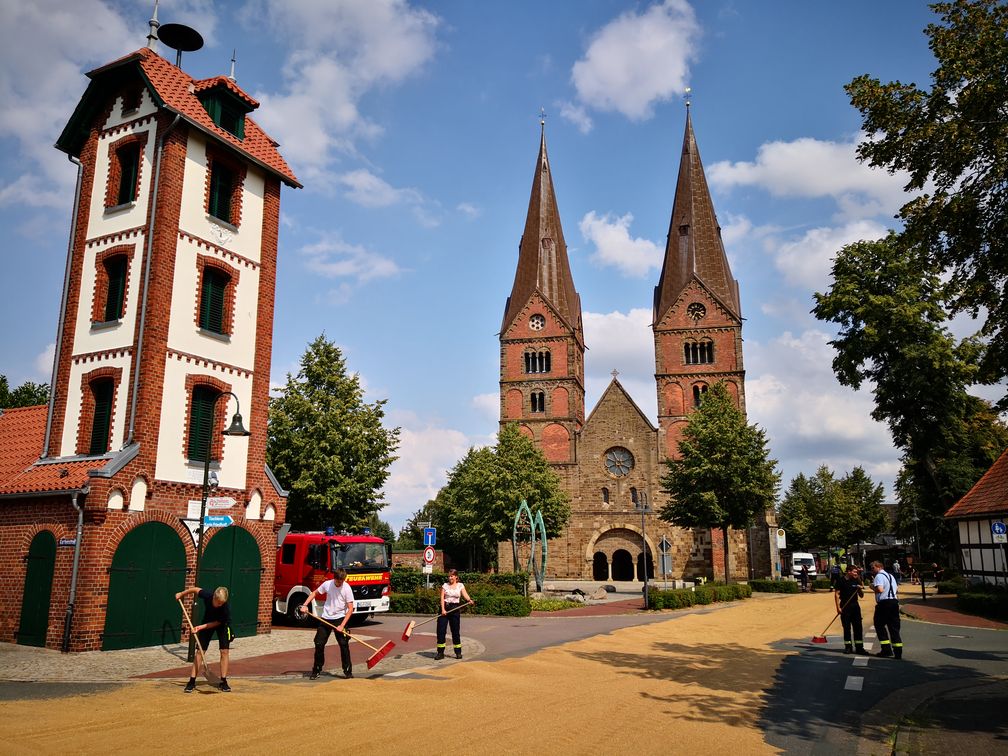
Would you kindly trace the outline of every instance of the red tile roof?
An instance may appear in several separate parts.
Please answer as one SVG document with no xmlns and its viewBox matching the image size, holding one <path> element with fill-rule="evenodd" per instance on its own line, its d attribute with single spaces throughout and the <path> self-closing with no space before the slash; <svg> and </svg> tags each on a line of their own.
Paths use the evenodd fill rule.
<svg viewBox="0 0 1008 756">
<path fill-rule="evenodd" d="M 89 78 L 95 79 L 111 69 L 137 62 L 158 97 L 168 109 L 178 113 L 185 119 L 250 158 L 278 176 L 288 184 L 297 187 L 301 186 L 291 169 L 277 150 L 278 143 L 266 134 L 254 120 L 246 116 L 243 140 L 215 124 L 194 92 L 222 85 L 254 108 L 258 106 L 258 102 L 243 91 L 232 81 L 223 76 L 197 81 L 180 69 L 148 48 L 142 48 L 130 54 L 88 73 Z"/>
<path fill-rule="evenodd" d="M 89 471 L 105 466 L 107 459 L 90 459 L 37 464 L 43 446 L 47 413 L 47 404 L 31 407 L 7 409 L 0 413 L 0 495 L 34 494 L 52 491 L 64 491 L 81 488 L 87 483 Z"/>
<path fill-rule="evenodd" d="M 1001 455 L 981 478 L 962 498 L 945 513 L 945 518 L 960 518 L 1008 513 L 1008 449 Z"/>
</svg>

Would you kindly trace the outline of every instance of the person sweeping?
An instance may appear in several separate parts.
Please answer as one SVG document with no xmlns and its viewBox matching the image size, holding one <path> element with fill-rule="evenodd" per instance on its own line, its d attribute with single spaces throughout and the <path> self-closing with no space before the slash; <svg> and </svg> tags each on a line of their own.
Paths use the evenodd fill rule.
<svg viewBox="0 0 1008 756">
<path fill-rule="evenodd" d="M 342 670 L 346 679 L 353 678 L 351 655 L 349 649 L 349 638 L 345 629 L 354 611 L 354 600 L 352 590 L 346 580 L 347 572 L 341 568 L 335 571 L 334 578 L 323 582 L 308 597 L 299 608 L 305 613 L 317 595 L 326 595 L 321 617 L 327 622 L 319 624 L 314 639 L 314 662 L 309 678 L 315 680 L 321 675 L 325 661 L 325 645 L 335 628 L 336 639 L 340 650 Z"/>
<path fill-rule="evenodd" d="M 196 633 L 201 649 L 206 650 L 214 635 L 217 634 L 220 654 L 220 682 L 217 688 L 223 692 L 231 692 L 227 679 L 229 663 L 229 653 L 230 643 L 234 636 L 230 627 L 229 590 L 221 585 L 213 591 L 203 589 L 198 586 L 193 586 L 175 594 L 176 600 L 181 601 L 185 596 L 197 594 L 204 602 L 203 624 L 192 627 L 192 631 Z M 198 659 L 194 658 L 191 670 L 191 676 L 184 689 L 187 694 L 195 691 L 198 668 Z"/>
<path fill-rule="evenodd" d="M 449 569 L 447 582 L 443 584 L 440 596 L 441 613 L 437 621 L 437 651 L 435 659 L 440 660 L 445 658 L 446 636 L 447 627 L 451 627 L 452 637 L 455 655 L 457 659 L 462 659 L 462 648 L 460 630 L 460 613 L 458 609 L 463 598 L 472 606 L 475 602 L 468 594 L 464 585 L 460 580 L 456 569 Z"/>
<path fill-rule="evenodd" d="M 855 565 L 849 565 L 844 575 L 836 581 L 834 597 L 836 602 L 837 611 L 840 616 L 844 637 L 844 654 L 856 653 L 860 655 L 868 655 L 863 642 L 863 626 L 861 610 L 858 601 L 864 594 L 859 571 Z"/>
</svg>

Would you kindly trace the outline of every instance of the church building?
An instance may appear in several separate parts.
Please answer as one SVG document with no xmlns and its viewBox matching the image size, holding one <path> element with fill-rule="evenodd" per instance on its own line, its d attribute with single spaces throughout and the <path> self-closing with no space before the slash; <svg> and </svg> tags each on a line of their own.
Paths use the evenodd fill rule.
<svg viewBox="0 0 1008 756">
<path fill-rule="evenodd" d="M 5 600 L 0 607 L 0 641 L 76 651 L 138 647 L 178 641 L 182 619 L 175 593 L 188 585 L 231 587 L 233 628 L 238 636 L 270 631 L 277 532 L 285 517 L 286 495 L 265 464 L 266 437 L 281 186 L 301 186 L 272 141 L 250 115 L 259 105 L 229 76 L 195 79 L 158 52 L 160 26 L 155 18 L 145 47 L 88 73 L 90 82 L 55 145 L 78 166 L 62 299 L 49 304 L 59 315 L 50 404 L 0 411 L 0 583 Z M 197 546 L 207 456 L 211 490 L 198 573 Z M 174 24 L 178 50 L 194 50 L 202 41 L 194 31 Z M 223 431 L 240 411 L 249 434 L 224 435 Z"/>
<path fill-rule="evenodd" d="M 662 575 L 657 555 L 668 554 L 668 579 L 725 578 L 721 530 L 677 528 L 657 519 L 656 512 L 669 501 L 660 484 L 667 458 L 676 454 L 683 429 L 710 386 L 723 381 L 742 413 L 746 413 L 739 287 L 730 270 L 688 110 L 681 159 L 662 271 L 654 289 L 652 324 L 658 409 L 657 426 L 646 416 L 615 375 L 594 407 L 586 417 L 584 375 L 585 344 L 580 300 L 569 263 L 543 129 L 513 287 L 508 297 L 500 332 L 500 423 L 518 423 L 521 432 L 536 442 L 559 477 L 571 501 L 571 518 L 563 533 L 549 534 L 547 578 L 628 581 Z M 728 543 L 732 579 L 771 575 L 770 530 L 774 523 L 770 511 L 748 532 L 732 532 Z M 499 564 L 508 569 L 512 561 L 510 544 L 500 544 Z"/>
</svg>

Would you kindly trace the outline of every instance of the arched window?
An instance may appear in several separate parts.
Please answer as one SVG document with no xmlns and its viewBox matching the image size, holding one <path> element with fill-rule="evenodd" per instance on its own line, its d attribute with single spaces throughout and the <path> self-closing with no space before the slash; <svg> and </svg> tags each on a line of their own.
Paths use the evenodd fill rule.
<svg viewBox="0 0 1008 756">
<path fill-rule="evenodd" d="M 204 462 L 209 448 L 213 462 L 213 448 L 212 439 L 214 423 L 214 411 L 217 399 L 221 392 L 209 385 L 198 385 L 193 387 L 189 423 L 188 446 L 188 460 Z"/>
<path fill-rule="evenodd" d="M 638 493 L 636 487 L 631 487 L 630 491 L 632 504 L 635 506 L 638 504 Z"/>
<path fill-rule="evenodd" d="M 699 342 L 693 341 L 688 341 L 684 343 L 684 356 L 685 364 L 689 365 L 698 364 L 710 364 L 714 362 L 714 346 L 711 340 L 706 339 Z"/>
<path fill-rule="evenodd" d="M 693 395 L 694 407 L 700 407 L 703 396 L 707 391 L 708 387 L 704 384 L 695 384 L 693 387 Z"/>
<path fill-rule="evenodd" d="M 88 449 L 90 455 L 100 455 L 108 451 L 109 445 L 115 384 L 112 378 L 100 378 L 90 383 L 94 409 L 91 428 L 90 441 Z"/>
<path fill-rule="evenodd" d="M 541 392 L 532 392 L 531 397 L 531 411 L 534 413 L 541 413 L 545 412 L 545 393 L 540 391 Z"/>
<path fill-rule="evenodd" d="M 602 495 L 602 500 L 603 504 L 608 504 L 610 501 L 610 493 L 608 487 L 604 487 L 601 489 Z"/>
<path fill-rule="evenodd" d="M 547 373 L 551 372 L 551 357 L 549 349 L 541 351 L 527 351 L 524 353 L 525 373 L 530 374 Z"/>
</svg>

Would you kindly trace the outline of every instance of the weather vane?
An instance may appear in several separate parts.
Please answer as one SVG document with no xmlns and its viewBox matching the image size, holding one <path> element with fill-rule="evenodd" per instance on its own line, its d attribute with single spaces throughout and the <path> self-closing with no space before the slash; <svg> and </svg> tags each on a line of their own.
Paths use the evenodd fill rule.
<svg viewBox="0 0 1008 756">
<path fill-rule="evenodd" d="M 541 126 L 545 126 L 546 113 L 544 107 L 540 107 L 540 122 Z"/>
<path fill-rule="evenodd" d="M 692 87 L 687 86 L 684 91 L 683 97 L 687 108 L 689 108 L 691 104 L 692 92 Z"/>
<path fill-rule="evenodd" d="M 612 373 L 611 374 L 614 380 L 618 378 L 619 372 L 617 369 L 613 369 Z"/>
</svg>

